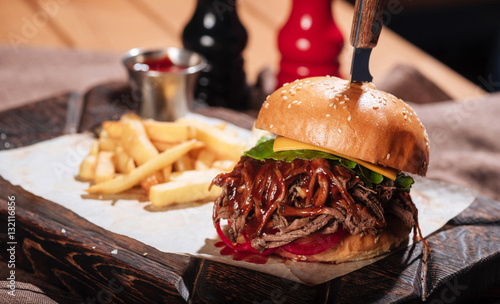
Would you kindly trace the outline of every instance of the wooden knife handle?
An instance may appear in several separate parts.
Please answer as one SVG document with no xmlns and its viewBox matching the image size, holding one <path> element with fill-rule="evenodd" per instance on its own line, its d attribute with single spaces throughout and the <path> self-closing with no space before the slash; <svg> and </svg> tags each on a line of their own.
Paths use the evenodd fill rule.
<svg viewBox="0 0 500 304">
<path fill-rule="evenodd" d="M 350 40 L 352 45 L 357 48 L 374 48 L 378 41 L 381 31 L 383 23 L 383 14 L 387 4 L 388 0 L 364 0 L 363 6 L 361 10 L 361 0 L 356 0 Z M 358 25 L 358 19 L 360 15 L 360 9 L 361 11 L 361 18 L 358 40 L 356 44 L 355 43 L 356 29 Z"/>
</svg>

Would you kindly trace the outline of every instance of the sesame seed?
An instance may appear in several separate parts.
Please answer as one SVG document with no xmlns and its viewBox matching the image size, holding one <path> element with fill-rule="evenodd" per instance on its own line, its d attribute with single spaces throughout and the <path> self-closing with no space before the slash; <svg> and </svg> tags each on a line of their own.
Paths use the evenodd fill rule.
<svg viewBox="0 0 500 304">
<path fill-rule="evenodd" d="M 348 101 L 351 99 L 349 97 L 345 97 L 345 100 Z"/>
<path fill-rule="evenodd" d="M 298 85 L 300 86 L 304 84 L 302 83 L 301 81 Z"/>
<path fill-rule="evenodd" d="M 267 101 L 270 97 L 270 95 L 267 95 L 266 99 Z"/>
<path fill-rule="evenodd" d="M 273 124 L 272 125 L 271 123 L 270 128 L 273 128 Z"/>
<path fill-rule="evenodd" d="M 351 115 L 349 115 L 347 119 L 349 122 L 351 119 Z"/>
<path fill-rule="evenodd" d="M 340 129 L 337 130 L 339 131 L 337 132 L 342 133 L 342 130 Z"/>
<path fill-rule="evenodd" d="M 310 80 L 306 80 L 305 83 L 310 83 Z"/>
<path fill-rule="evenodd" d="M 390 159 L 390 153 L 388 153 L 386 157 L 388 159 Z"/>
<path fill-rule="evenodd" d="M 343 107 L 343 109 L 347 109 L 349 107 L 347 105 Z"/>
<path fill-rule="evenodd" d="M 329 107 L 333 107 L 334 103 L 333 102 L 329 104 Z"/>
<path fill-rule="evenodd" d="M 280 92 L 282 93 L 283 94 L 284 94 L 288 91 L 284 90 Z"/>
<path fill-rule="evenodd" d="M 291 108 L 291 104 L 288 104 L 288 108 Z"/>
<path fill-rule="evenodd" d="M 326 114 L 326 117 L 331 117 L 331 114 Z"/>
<path fill-rule="evenodd" d="M 345 101 L 343 100 L 339 103 L 341 104 L 345 104 Z"/>
<path fill-rule="evenodd" d="M 284 83 L 283 86 L 285 86 L 289 84 L 288 82 L 286 83 Z"/>
<path fill-rule="evenodd" d="M 337 105 L 335 103 L 334 105 L 334 109 L 337 109 Z"/>
<path fill-rule="evenodd" d="M 288 97 L 287 96 L 283 96 L 283 98 L 285 101 Z"/>
<path fill-rule="evenodd" d="M 269 104 L 269 103 L 266 102 L 264 106 L 266 108 L 268 108 Z"/>
</svg>

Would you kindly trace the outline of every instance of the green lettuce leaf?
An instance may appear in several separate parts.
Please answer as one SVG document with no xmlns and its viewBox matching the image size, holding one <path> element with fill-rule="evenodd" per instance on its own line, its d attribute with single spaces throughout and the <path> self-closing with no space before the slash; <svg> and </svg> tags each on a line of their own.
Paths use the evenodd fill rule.
<svg viewBox="0 0 500 304">
<path fill-rule="evenodd" d="M 313 150 L 294 150 L 275 152 L 273 150 L 274 138 L 268 136 L 266 137 L 262 137 L 254 147 L 244 153 L 244 155 L 259 160 L 264 161 L 268 159 L 290 162 L 297 158 L 301 159 L 310 160 L 317 158 L 322 158 L 330 160 L 335 165 L 340 165 L 354 172 L 362 179 L 366 186 L 373 188 L 373 186 L 380 183 L 384 180 L 384 176 L 365 167 L 353 161 L 325 152 Z M 411 177 L 400 173 L 395 182 L 399 185 L 406 191 L 410 191 L 409 190 L 414 181 Z"/>
<path fill-rule="evenodd" d="M 399 174 L 394 182 L 398 185 L 405 191 L 409 192 L 411 188 L 411 187 L 414 183 L 414 179 L 411 177 L 407 175 L 403 174 Z"/>
</svg>

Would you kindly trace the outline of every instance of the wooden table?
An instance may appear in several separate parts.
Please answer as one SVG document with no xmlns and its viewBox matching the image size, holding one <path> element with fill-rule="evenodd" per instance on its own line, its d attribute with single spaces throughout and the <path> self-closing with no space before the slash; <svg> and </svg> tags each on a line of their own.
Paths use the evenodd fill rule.
<svg viewBox="0 0 500 304">
<path fill-rule="evenodd" d="M 15 46 L 43 46 L 117 51 L 122 52 L 135 47 L 181 46 L 180 36 L 185 25 L 192 15 L 196 1 L 191 0 L 21 0 L 16 1 L 0 0 L 0 42 Z M 371 71 L 376 82 L 386 76 L 399 64 L 408 64 L 416 67 L 428 78 L 439 86 L 454 99 L 462 99 L 481 96 L 485 92 L 447 67 L 386 28 L 382 32 L 378 46 L 373 52 L 371 62 Z M 238 13 L 249 34 L 249 41 L 244 55 L 246 62 L 245 68 L 250 82 L 254 82 L 258 73 L 265 67 L 270 67 L 277 71 L 280 58 L 276 41 L 277 33 L 288 17 L 291 0 L 239 0 L 237 4 Z M 353 10 L 350 4 L 342 0 L 334 0 L 333 9 L 334 17 L 345 38 L 349 37 Z M 347 43 L 340 57 L 342 75 L 348 77 L 352 52 L 351 46 Z M 395 15 L 399 10 L 393 10 L 388 12 Z"/>
</svg>

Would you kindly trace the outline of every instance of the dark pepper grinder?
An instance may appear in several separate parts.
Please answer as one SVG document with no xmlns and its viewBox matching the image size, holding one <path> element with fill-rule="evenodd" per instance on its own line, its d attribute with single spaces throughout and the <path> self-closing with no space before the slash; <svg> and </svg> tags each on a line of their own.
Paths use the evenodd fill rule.
<svg viewBox="0 0 500 304">
<path fill-rule="evenodd" d="M 198 0 L 193 16 L 184 29 L 182 36 L 182 40 L 184 48 L 194 51 L 204 56 L 207 60 L 207 67 L 201 72 L 195 92 L 195 98 L 204 101 L 209 105 L 225 107 L 235 109 L 245 109 L 249 107 L 250 101 L 250 95 L 249 88 L 246 82 L 242 52 L 246 46 L 248 38 L 247 32 L 238 17 L 236 7 L 236 0 Z"/>
</svg>

